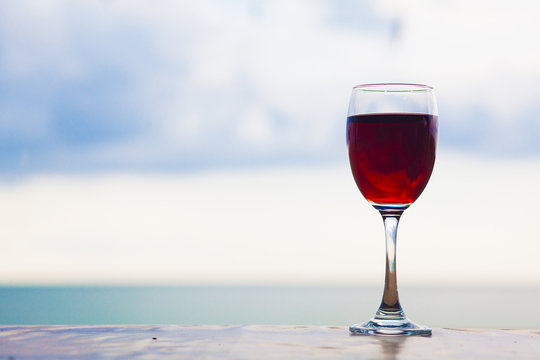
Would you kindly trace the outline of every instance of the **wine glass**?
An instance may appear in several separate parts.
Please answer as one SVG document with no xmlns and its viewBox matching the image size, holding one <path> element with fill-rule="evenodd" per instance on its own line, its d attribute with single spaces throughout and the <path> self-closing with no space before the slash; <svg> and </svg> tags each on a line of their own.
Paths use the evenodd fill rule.
<svg viewBox="0 0 540 360">
<path fill-rule="evenodd" d="M 375 316 L 366 323 L 351 325 L 349 329 L 352 334 L 397 335 L 431 335 L 431 329 L 411 322 L 406 316 L 399 302 L 397 287 L 396 268 L 396 235 L 400 216 L 422 193 L 431 175 L 435 160 L 438 135 L 438 112 L 433 88 L 426 85 L 398 83 L 361 84 L 353 88 L 349 106 L 347 122 L 347 144 L 350 163 L 355 182 L 363 195 L 374 208 L 379 211 L 383 219 L 386 237 L 386 268 L 384 292 L 381 304 Z"/>
</svg>

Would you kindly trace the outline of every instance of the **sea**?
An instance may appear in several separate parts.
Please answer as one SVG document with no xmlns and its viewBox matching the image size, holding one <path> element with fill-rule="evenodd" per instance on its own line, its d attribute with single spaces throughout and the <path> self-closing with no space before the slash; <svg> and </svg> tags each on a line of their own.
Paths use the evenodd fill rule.
<svg viewBox="0 0 540 360">
<path fill-rule="evenodd" d="M 48 324 L 86 324 L 90 325 L 117 324 L 232 324 L 245 325 L 255 324 L 290 325 L 349 325 L 367 320 L 374 315 L 380 301 L 382 288 L 375 286 L 306 286 L 238 286 L 191 286 L 0 286 L 0 325 Z M 432 286 L 405 286 L 400 291 L 400 301 L 407 315 L 415 322 L 433 327 L 450 328 L 476 328 L 525 329 L 540 328 L 540 287 Z"/>
</svg>

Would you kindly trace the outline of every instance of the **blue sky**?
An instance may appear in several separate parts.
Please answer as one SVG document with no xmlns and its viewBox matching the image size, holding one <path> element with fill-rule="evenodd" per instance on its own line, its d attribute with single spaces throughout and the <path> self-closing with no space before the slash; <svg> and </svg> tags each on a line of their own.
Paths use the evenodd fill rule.
<svg viewBox="0 0 540 360">
<path fill-rule="evenodd" d="M 348 168 L 345 141 L 345 120 L 352 85 L 387 81 L 428 83 L 436 88 L 440 115 L 440 151 L 430 185 L 400 223 L 400 282 L 531 284 L 539 282 L 538 241 L 523 224 L 536 223 L 534 205 L 540 202 L 540 78 L 539 3 L 531 1 L 432 1 L 428 0 L 338 1 L 307 0 L 244 1 L 22 0 L 0 2 L 0 215 L 4 224 L 0 229 L 0 283 L 108 283 L 347 282 L 381 283 L 384 267 L 380 260 L 383 249 L 382 226 L 378 215 L 358 191 Z M 498 211 L 483 212 L 463 202 Z"/>
<path fill-rule="evenodd" d="M 351 86 L 363 82 L 400 81 L 427 83 L 436 87 L 439 98 L 441 148 L 490 156 L 530 157 L 540 155 L 540 47 L 535 38 L 540 28 L 535 18 L 540 6 L 531 1 L 502 2 L 356 1 L 260 1 L 206 2 L 164 1 L 158 4 L 142 1 L 45 1 L 0 2 L 0 173 L 7 176 L 52 172 L 125 171 L 187 171 L 203 168 L 269 164 L 338 162 L 346 160 L 344 137 L 345 113 Z"/>
</svg>

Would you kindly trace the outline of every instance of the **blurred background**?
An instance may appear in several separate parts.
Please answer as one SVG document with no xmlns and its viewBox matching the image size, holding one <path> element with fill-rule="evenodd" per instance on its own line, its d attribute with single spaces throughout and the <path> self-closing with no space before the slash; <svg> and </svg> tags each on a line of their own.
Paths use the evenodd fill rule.
<svg viewBox="0 0 540 360">
<path fill-rule="evenodd" d="M 433 85 L 438 95 L 440 128 L 438 159 L 430 182 L 419 200 L 402 217 L 398 239 L 398 273 L 402 303 L 412 319 L 437 327 L 539 327 L 540 271 L 537 205 L 540 201 L 540 53 L 538 40 L 540 3 L 532 1 L 260 1 L 186 1 L 60 0 L 0 2 L 0 324 L 72 323 L 184 323 L 348 324 L 369 319 L 378 307 L 384 278 L 384 233 L 379 214 L 361 197 L 349 170 L 345 142 L 345 121 L 351 87 L 362 82 L 412 82 Z"/>
</svg>

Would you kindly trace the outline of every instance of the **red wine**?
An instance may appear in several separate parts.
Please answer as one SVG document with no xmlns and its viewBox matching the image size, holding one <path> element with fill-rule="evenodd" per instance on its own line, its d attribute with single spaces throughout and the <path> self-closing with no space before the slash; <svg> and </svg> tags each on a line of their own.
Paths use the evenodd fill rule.
<svg viewBox="0 0 540 360">
<path fill-rule="evenodd" d="M 427 114 L 405 113 L 381 113 L 350 116 L 347 120 L 347 141 L 350 163 L 354 178 L 361 192 L 368 201 L 380 204 L 409 204 L 414 202 L 423 191 L 431 175 L 434 165 L 438 132 L 438 120 L 437 116 Z"/>
</svg>

